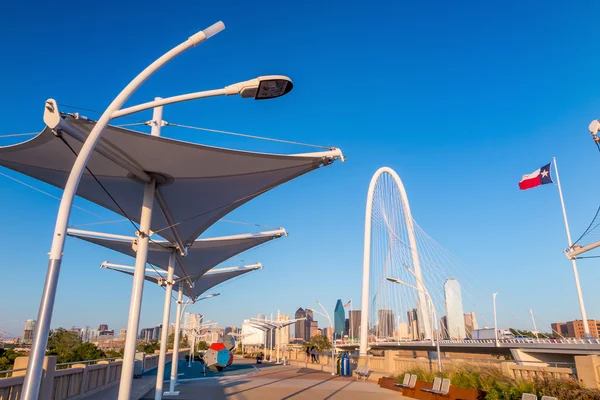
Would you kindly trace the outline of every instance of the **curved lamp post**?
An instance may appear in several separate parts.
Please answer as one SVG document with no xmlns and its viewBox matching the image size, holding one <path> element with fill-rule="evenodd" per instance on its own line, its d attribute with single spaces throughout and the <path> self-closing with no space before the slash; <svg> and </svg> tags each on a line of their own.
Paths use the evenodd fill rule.
<svg viewBox="0 0 600 400">
<path fill-rule="evenodd" d="M 190 100 L 225 95 L 240 95 L 245 98 L 253 98 L 259 100 L 274 98 L 284 95 L 292 89 L 293 85 L 290 79 L 282 76 L 268 76 L 234 84 L 221 89 L 194 93 L 166 98 L 123 109 L 120 109 L 133 93 L 152 75 L 164 65 L 182 53 L 222 31 L 226 26 L 220 21 L 195 34 L 157 59 L 132 80 L 117 96 L 103 113 L 85 141 L 74 163 L 63 192 L 57 216 L 49 259 L 47 274 L 40 305 L 35 332 L 21 398 L 25 400 L 35 400 L 38 396 L 43 370 L 43 363 L 52 315 L 67 229 L 72 204 L 86 166 L 104 130 L 112 119 L 153 108 L 155 109 L 154 118 L 161 120 L 162 106 Z M 139 232 L 138 255 L 132 295 L 128 332 L 137 332 L 143 285 L 143 275 L 149 238 L 149 229 L 154 199 L 155 180 L 148 176 L 144 193 L 144 200 Z M 60 128 L 62 121 L 58 112 L 53 112 L 57 103 L 53 100 L 47 100 L 44 121 L 51 129 Z M 123 367 L 125 371 L 132 371 L 135 354 L 135 343 L 136 335 L 130 335 L 131 339 L 126 344 Z M 131 388 L 131 379 L 121 379 L 119 399 L 124 400 L 129 399 Z M 153 128 L 153 135 L 160 135 L 160 124 Z"/>
<path fill-rule="evenodd" d="M 175 384 L 176 386 L 178 363 L 180 334 L 181 326 L 181 320 L 188 305 L 193 304 L 199 301 L 216 297 L 220 295 L 219 293 L 210 294 L 195 300 L 190 298 L 188 298 L 182 309 L 183 299 L 183 288 L 180 286 L 177 303 L 176 318 L 176 324 L 174 336 L 173 352 L 169 387 L 169 391 L 164 393 L 164 395 L 177 395 L 180 393 L 175 391 Z"/>
<path fill-rule="evenodd" d="M 327 318 L 330 324 L 330 326 L 332 330 L 332 352 L 331 356 L 332 360 L 332 368 L 331 375 L 335 375 L 335 342 L 333 332 L 334 334 L 334 326 L 332 321 L 328 313 L 322 304 L 318 301 L 317 302 L 321 307 L 323 310 L 325 314 L 322 313 L 315 310 L 311 308 L 307 308 L 307 310 L 309 310 L 319 315 L 323 316 Z"/>
<path fill-rule="evenodd" d="M 436 311 L 431 297 L 428 291 L 419 289 L 415 286 L 409 284 L 396 278 L 390 277 L 385 278 L 391 282 L 403 285 L 413 289 L 426 295 L 426 297 L 432 310 L 432 319 L 435 319 L 435 325 L 433 320 L 431 325 L 434 326 L 437 332 L 435 343 L 436 341 L 436 345 L 438 364 L 438 370 L 441 374 L 442 369 L 442 365 L 440 347 L 439 340 L 440 342 L 440 332 L 438 320 Z"/>
</svg>

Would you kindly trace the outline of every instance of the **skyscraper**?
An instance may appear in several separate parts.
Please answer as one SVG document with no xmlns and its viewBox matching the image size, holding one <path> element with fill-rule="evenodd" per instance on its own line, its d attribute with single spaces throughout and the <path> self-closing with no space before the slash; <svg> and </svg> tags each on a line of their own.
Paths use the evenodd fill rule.
<svg viewBox="0 0 600 400">
<path fill-rule="evenodd" d="M 311 326 L 312 328 L 312 322 L 314 321 L 313 314 L 312 310 L 307 309 L 306 312 L 306 321 L 305 319 L 306 324 L 305 337 L 304 336 L 305 341 L 309 341 L 312 335 Z"/>
<path fill-rule="evenodd" d="M 346 318 L 345 320 L 344 331 L 344 335 L 349 335 L 349 331 L 350 327 L 349 322 L 349 318 Z"/>
<path fill-rule="evenodd" d="M 277 334 L 276 332 L 276 337 L 275 344 L 280 346 L 289 344 L 290 332 L 290 327 L 288 324 L 288 326 L 281 328 Z M 290 320 L 290 317 L 286 315 L 282 314 L 281 315 L 278 311 L 278 314 L 276 318 L 276 322 L 285 322 Z"/>
<path fill-rule="evenodd" d="M 399 322 L 398 324 L 397 339 L 400 340 L 408 340 L 410 339 L 409 328 L 407 323 L 405 322 Z"/>
<path fill-rule="evenodd" d="M 464 316 L 461 291 L 460 283 L 456 279 L 450 278 L 444 283 L 445 300 L 447 323 L 448 333 L 448 337 L 454 339 L 462 339 L 466 337 Z"/>
<path fill-rule="evenodd" d="M 306 336 L 306 320 L 303 320 L 295 322 L 295 338 L 305 340 Z M 306 318 L 306 313 L 303 308 L 299 308 L 295 313 L 295 319 Z"/>
<path fill-rule="evenodd" d="M 361 314 L 361 310 L 350 310 L 349 313 L 349 332 L 348 334 L 350 338 L 358 338 L 360 334 L 359 332 L 360 328 Z"/>
<path fill-rule="evenodd" d="M 310 337 L 316 336 L 318 333 L 318 322 L 316 321 L 311 321 L 311 323 L 309 333 L 309 339 L 310 341 Z"/>
<path fill-rule="evenodd" d="M 464 320 L 466 337 L 468 338 L 472 338 L 472 331 L 479 328 L 478 327 L 478 326 L 475 313 L 471 312 L 472 313 L 468 313 L 464 314 Z"/>
<path fill-rule="evenodd" d="M 378 312 L 378 322 L 377 337 L 386 338 L 394 337 L 393 336 L 395 322 L 394 324 L 394 314 L 392 310 L 386 309 L 379 309 Z"/>
<path fill-rule="evenodd" d="M 185 313 L 184 316 L 184 320 L 183 329 L 185 330 L 189 330 L 200 326 L 203 318 L 203 314 L 193 313 Z"/>
<path fill-rule="evenodd" d="M 440 327 L 441 333 L 440 331 L 441 338 L 448 338 L 449 336 L 448 331 L 447 318 L 448 317 L 444 316 L 440 318 Z"/>
<path fill-rule="evenodd" d="M 334 310 L 334 332 L 336 338 L 342 338 L 344 334 L 345 326 L 345 311 L 341 299 L 338 299 Z"/>
<path fill-rule="evenodd" d="M 36 324 L 36 320 L 35 320 L 30 319 L 26 321 L 23 334 L 22 341 L 24 343 L 28 344 L 32 342 L 34 336 L 34 332 Z"/>
<path fill-rule="evenodd" d="M 419 340 L 421 335 L 420 336 L 420 331 L 418 314 L 418 310 L 415 308 L 408 311 L 407 314 L 408 323 L 410 332 L 410 336 L 412 340 Z"/>
</svg>

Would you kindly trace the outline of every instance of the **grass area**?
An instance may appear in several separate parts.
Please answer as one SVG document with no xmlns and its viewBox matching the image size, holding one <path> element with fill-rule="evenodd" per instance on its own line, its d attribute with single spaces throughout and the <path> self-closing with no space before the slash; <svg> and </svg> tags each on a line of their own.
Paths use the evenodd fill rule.
<svg viewBox="0 0 600 400">
<path fill-rule="evenodd" d="M 549 378 L 528 380 L 516 379 L 505 376 L 499 368 L 491 367 L 471 366 L 466 364 L 443 372 L 439 375 L 425 369 L 417 368 L 406 371 L 406 373 L 415 374 L 420 381 L 432 382 L 438 376 L 451 379 L 452 385 L 463 388 L 470 388 L 486 392 L 486 399 L 493 400 L 504 400 L 521 399 L 522 393 L 532 393 L 538 396 L 552 396 L 562 400 L 600 400 L 600 391 L 592 389 L 585 389 L 578 381 L 571 379 L 553 379 Z M 404 374 L 393 377 L 402 382 Z"/>
</svg>

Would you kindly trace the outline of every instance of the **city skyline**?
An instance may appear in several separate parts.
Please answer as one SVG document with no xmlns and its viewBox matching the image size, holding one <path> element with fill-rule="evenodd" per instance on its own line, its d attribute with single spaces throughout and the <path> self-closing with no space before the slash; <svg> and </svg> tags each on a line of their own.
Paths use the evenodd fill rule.
<svg viewBox="0 0 600 400">
<path fill-rule="evenodd" d="M 560 254 L 566 245 L 556 190 L 551 185 L 524 194 L 515 187 L 522 174 L 555 155 L 559 161 L 572 232 L 583 232 L 595 211 L 597 190 L 583 173 L 595 165 L 597 154 L 586 132 L 588 121 L 597 116 L 600 104 L 588 82 L 594 77 L 594 58 L 584 65 L 577 61 L 587 57 L 594 31 L 572 22 L 597 12 L 597 5 L 573 12 L 567 19 L 559 9 L 534 10 L 529 6 L 516 16 L 506 7 L 484 30 L 480 24 L 481 5 L 462 13 L 444 9 L 429 17 L 442 23 L 424 31 L 422 8 L 411 4 L 407 10 L 393 4 L 385 15 L 365 14 L 368 34 L 358 45 L 344 34 L 358 18 L 355 7 L 319 14 L 302 12 L 289 20 L 258 28 L 220 5 L 210 5 L 199 22 L 190 11 L 166 10 L 170 20 L 180 21 L 167 33 L 147 31 L 147 39 L 134 51 L 118 40 L 143 30 L 149 15 L 147 10 L 123 10 L 133 21 L 106 35 L 106 41 L 95 41 L 96 31 L 81 22 L 66 32 L 56 32 L 56 41 L 84 46 L 93 41 L 99 53 L 118 52 L 123 70 L 107 70 L 94 63 L 91 53 L 88 70 L 56 65 L 40 66 L 37 55 L 48 51 L 37 39 L 44 34 L 43 19 L 34 15 L 4 29 L 22 39 L 22 44 L 3 43 L 3 51 L 14 59 L 2 67 L 5 113 L 16 116 L 5 124 L 3 133 L 38 132 L 42 127 L 40 108 L 47 97 L 92 110 L 102 110 L 127 76 L 139 70 L 160 44 L 169 44 L 220 18 L 229 26 L 220 37 L 189 56 L 190 62 L 203 64 L 203 73 L 196 83 L 181 80 L 191 64 L 177 61 L 155 76 L 131 101 L 143 101 L 191 87 L 209 88 L 279 69 L 294 79 L 295 89 L 287 98 L 259 105 L 228 99 L 204 102 L 198 114 L 196 106 L 183 105 L 165 109 L 165 120 L 319 144 L 338 145 L 350 156 L 347 164 L 285 186 L 232 215 L 230 220 L 286 227 L 291 237 L 231 260 L 227 265 L 241 264 L 241 260 L 261 260 L 266 270 L 224 286 L 222 298 L 194 306 L 193 310 L 210 316 L 222 315 L 222 325 L 233 324 L 270 307 L 292 313 L 296 303 L 311 304 L 316 297 L 332 311 L 336 298 L 360 298 L 360 276 L 365 193 L 371 174 L 384 163 L 396 168 L 406 182 L 417 221 L 434 237 L 500 290 L 498 317 L 504 326 L 513 320 L 509 312 L 516 302 L 536 311 L 536 318 L 546 323 L 580 319 L 569 262 Z M 22 331 L 22 319 L 36 319 L 49 242 L 58 204 L 55 200 L 1 176 L 0 188 L 6 195 L 0 217 L 13 230 L 2 237 L 0 249 L 6 257 L 7 298 L 28 294 L 1 314 L 5 330 L 16 336 Z M 125 326 L 132 280 L 99 271 L 98 262 L 118 258 L 113 252 L 68 240 L 52 327 L 96 325 L 105 320 L 110 326 Z M 374 95 L 367 108 L 347 83 L 357 78 L 339 69 L 339 64 L 352 64 L 373 74 L 394 76 L 404 96 L 386 90 Z M 219 136 L 201 136 L 171 127 L 165 130 L 165 136 L 221 146 L 244 147 L 254 151 L 285 150 L 272 143 L 250 143 Z M 600 315 L 600 301 L 593 295 L 600 273 L 582 259 L 581 278 L 589 319 Z M 145 286 L 141 326 L 158 324 L 151 311 L 161 308 L 164 294 L 160 288 Z M 430 140 L 424 124 L 433 114 L 444 118 L 445 136 Z M 384 50 L 394 46 L 386 30 L 390 27 L 415 40 L 397 53 Z M 496 63 L 473 63 L 472 52 L 490 48 L 483 43 L 494 43 Z M 251 288 L 266 284 L 280 299 L 280 304 L 271 305 L 272 299 L 252 298 Z M 264 47 L 283 49 L 281 58 L 262 60 L 256 47 L 258 42 Z M 433 164 L 444 157 L 444 179 L 428 184 Z M 339 194 L 327 202 L 320 196 L 305 196 L 317 185 L 326 185 L 329 192 Z M 74 209 L 72 225 L 100 222 L 98 218 Z M 58 190 L 1 169 L 5 173 L 54 195 L 61 195 Z M 116 216 L 77 198 L 78 205 L 111 221 Z M 430 53 L 455 54 L 441 67 L 428 64 Z M 248 230 L 221 222 L 209 233 L 226 234 Z M 14 237 L 27 238 L 28 250 L 17 255 L 9 245 Z M 533 237 L 545 237 L 544 246 L 533 251 L 523 249 L 522 243 Z M 503 124 L 487 135 L 481 127 L 498 117 L 500 103 Z M 538 21 L 554 20 L 568 32 L 549 32 Z M 119 222 L 106 231 L 132 235 L 129 226 Z M 99 295 L 109 286 L 112 294 L 101 301 L 73 302 Z M 303 278 L 306 284 L 277 287 L 291 277 Z M 325 221 L 339 229 L 339 236 L 317 228 Z M 315 84 L 334 89 L 320 96 L 311 94 Z M 512 30 L 501 37 L 501 17 L 511 22 Z M 335 278 L 343 289 L 334 293 L 326 282 Z M 490 181 L 487 170 L 492 163 L 502 165 Z M 564 301 L 543 298 L 548 293 L 565 293 Z M 306 20 L 310 20 L 315 29 L 300 38 Z M 533 62 L 550 54 L 554 58 L 543 66 Z M 24 6 L 14 3 L 9 11 L 25 14 Z M 62 17 L 56 10 L 48 9 L 43 18 Z M 482 28 L 482 34 L 471 38 L 468 28 Z M 243 15 L 254 15 L 257 11 L 242 5 Z M 82 93 L 80 86 L 56 82 L 83 82 L 87 89 Z M 322 274 L 325 279 L 310 283 L 307 277 Z M 290 203 L 297 211 L 280 210 L 282 203 Z M 568 85 L 556 76 L 577 77 Z M 305 60 L 324 60 L 307 68 Z M 230 303 L 243 305 L 226 313 Z M 324 259 L 333 263 L 327 269 L 321 267 Z M 435 103 L 423 93 L 436 93 Z M 101 9 L 100 18 L 114 17 Z M 149 120 L 149 112 L 138 116 L 140 120 Z M 27 66 L 27 78 L 21 78 L 23 66 Z M 78 111 L 94 119 L 98 114 Z M 50 75 L 57 78 L 51 81 L 39 78 Z M 522 88 L 518 97 L 510 88 Z M 462 76 L 473 77 L 466 85 Z"/>
</svg>

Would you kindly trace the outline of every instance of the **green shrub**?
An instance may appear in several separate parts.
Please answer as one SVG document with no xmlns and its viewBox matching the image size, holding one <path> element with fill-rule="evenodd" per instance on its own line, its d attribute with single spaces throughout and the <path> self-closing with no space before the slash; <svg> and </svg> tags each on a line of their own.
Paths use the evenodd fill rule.
<svg viewBox="0 0 600 400">
<path fill-rule="evenodd" d="M 487 367 L 473 366 L 467 363 L 444 370 L 441 374 L 436 374 L 426 369 L 420 368 L 414 368 L 404 372 L 417 375 L 418 381 L 432 382 L 436 376 L 451 379 L 452 385 L 462 388 L 479 390 L 485 392 L 487 400 L 520 400 L 523 393 L 532 393 L 538 396 L 552 396 L 562 400 L 600 400 L 600 390 L 586 389 L 577 381 L 572 379 L 555 379 L 549 378 L 529 380 L 516 379 L 505 376 L 499 368 L 491 366 Z M 399 381 L 403 381 L 404 373 L 393 377 Z"/>
</svg>

